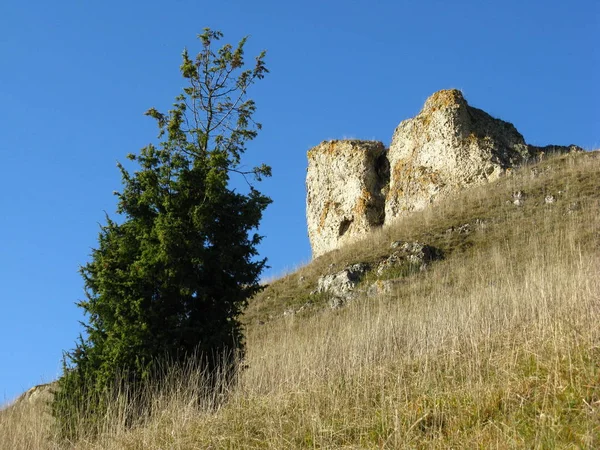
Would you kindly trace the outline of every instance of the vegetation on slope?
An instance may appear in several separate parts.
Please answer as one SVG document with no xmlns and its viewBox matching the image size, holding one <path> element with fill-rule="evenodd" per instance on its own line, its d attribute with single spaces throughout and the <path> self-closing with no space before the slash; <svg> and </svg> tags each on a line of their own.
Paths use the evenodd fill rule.
<svg viewBox="0 0 600 450">
<path fill-rule="evenodd" d="M 261 289 L 259 279 L 267 260 L 258 258 L 257 246 L 263 238 L 256 233 L 264 211 L 272 201 L 257 190 L 255 182 L 272 173 L 267 165 L 245 170 L 247 143 L 256 137 L 262 126 L 252 119 L 257 105 L 248 96 L 248 90 L 268 72 L 264 62 L 265 52 L 260 53 L 249 66 L 244 59 L 245 37 L 235 47 L 228 43 L 216 49 L 223 33 L 206 28 L 198 37 L 202 50 L 194 57 L 183 51 L 180 70 L 185 86 L 169 111 L 164 114 L 151 107 L 145 114 L 157 121 L 159 144 L 148 144 L 138 153 L 126 156 L 136 164 L 131 172 L 119 163 L 123 188 L 116 193 L 119 221 L 106 217 L 107 224 L 101 227 L 96 248 L 92 249 L 91 260 L 80 269 L 85 288 L 85 299 L 76 303 L 85 313 L 85 335 L 80 337 L 74 349 L 66 353 L 52 406 L 53 414 L 64 435 L 72 439 L 95 429 L 106 413 L 112 401 L 107 394 L 118 385 L 129 393 L 129 423 L 135 423 L 147 414 L 144 392 L 148 384 L 162 384 L 162 367 L 167 362 L 184 362 L 193 354 L 202 356 L 206 370 L 210 371 L 227 361 L 232 370 L 243 351 L 242 327 L 239 319 L 249 299 Z M 232 187 L 231 177 L 241 175 L 248 185 L 248 190 Z"/>
<path fill-rule="evenodd" d="M 107 419 L 99 438 L 71 443 L 76 448 L 123 448 L 127 449 L 190 448 L 507 448 L 600 447 L 600 327 L 596 324 L 600 309 L 600 219 L 600 156 L 597 152 L 556 157 L 518 171 L 513 176 L 466 192 L 404 219 L 361 242 L 323 256 L 300 270 L 270 284 L 251 304 L 246 314 L 247 368 L 224 398 L 206 398 L 201 411 L 193 400 L 194 369 L 185 376 L 174 375 L 170 390 L 152 393 L 156 412 L 140 427 L 128 431 L 119 420 L 118 408 Z M 421 241 L 442 249 L 445 257 L 424 271 L 405 275 L 390 295 L 354 300 L 344 308 L 330 309 L 324 298 L 310 296 L 318 277 L 357 262 L 376 262 L 390 253 L 389 243 L 396 240 Z M 41 408 L 12 408 L 0 415 L 0 432 L 10 448 L 56 448 L 49 417 L 38 421 L 34 429 L 25 426 L 43 413 Z M 307 303 L 313 306 L 284 317 L 283 312 Z M 464 234 L 458 230 L 466 224 L 486 224 Z M 513 204 L 513 193 L 524 192 L 522 207 Z"/>
</svg>

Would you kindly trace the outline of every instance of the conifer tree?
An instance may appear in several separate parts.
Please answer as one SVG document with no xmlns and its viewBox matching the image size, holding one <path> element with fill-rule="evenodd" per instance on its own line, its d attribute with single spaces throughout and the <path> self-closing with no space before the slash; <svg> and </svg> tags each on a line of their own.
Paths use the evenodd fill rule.
<svg viewBox="0 0 600 450">
<path fill-rule="evenodd" d="M 180 70 L 187 84 L 169 112 L 164 114 L 152 108 L 145 113 L 157 121 L 160 144 L 149 144 L 138 153 L 126 156 L 139 167 L 133 174 L 120 164 L 123 187 L 117 194 L 119 220 L 106 219 L 90 261 L 81 268 L 87 298 L 77 304 L 86 314 L 85 337 L 80 337 L 75 349 L 65 354 L 64 369 L 53 404 L 54 414 L 64 429 L 72 430 L 74 415 L 84 414 L 97 421 L 105 407 L 100 399 L 118 380 L 134 390 L 153 380 L 153 369 L 159 361 L 181 362 L 195 353 L 210 371 L 224 360 L 231 364 L 243 350 L 243 338 L 238 318 L 249 298 L 260 289 L 258 280 L 267 260 L 258 258 L 257 247 L 262 237 L 255 233 L 263 212 L 271 200 L 256 189 L 254 183 L 272 172 L 266 164 L 246 171 L 241 161 L 247 143 L 256 137 L 261 125 L 253 120 L 255 102 L 247 97 L 247 90 L 268 72 L 264 62 L 265 52 L 260 53 L 249 69 L 244 61 L 245 38 L 235 47 L 228 44 L 216 49 L 214 44 L 223 37 L 222 32 L 206 29 L 199 35 L 201 50 L 194 59 L 184 50 Z M 246 179 L 248 192 L 239 192 L 231 187 L 230 178 L 235 175 Z"/>
</svg>

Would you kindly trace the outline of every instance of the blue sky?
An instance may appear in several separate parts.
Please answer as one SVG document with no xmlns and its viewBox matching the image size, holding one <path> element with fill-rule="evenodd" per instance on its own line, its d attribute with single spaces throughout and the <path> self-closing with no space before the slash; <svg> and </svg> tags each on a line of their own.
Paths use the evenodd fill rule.
<svg viewBox="0 0 600 450">
<path fill-rule="evenodd" d="M 600 3 L 596 1 L 375 1 L 187 1 L 120 1 L 86 2 L 70 0 L 56 2 L 3 0 L 0 6 L 0 222 L 0 405 L 37 383 L 53 380 L 59 373 L 62 350 L 73 348 L 82 315 L 74 303 L 84 296 L 78 266 L 86 262 L 106 212 L 113 214 L 116 203 L 112 192 L 121 188 L 116 161 L 156 140 L 156 125 L 142 113 L 152 106 L 165 111 L 184 85 L 178 71 L 181 52 L 185 46 L 194 54 L 199 50 L 195 37 L 205 26 L 225 32 L 224 42 L 235 43 L 248 34 L 247 57 L 266 49 L 270 74 L 250 92 L 258 107 L 256 117 L 265 127 L 246 152 L 248 166 L 264 161 L 273 167 L 273 176 L 261 188 L 275 200 L 264 216 L 261 232 L 266 236 L 260 250 L 272 267 L 264 276 L 277 275 L 311 259 L 305 219 L 306 150 L 324 140 L 347 138 L 378 139 L 387 145 L 398 122 L 416 114 L 429 94 L 444 88 L 461 88 L 470 104 L 515 124 L 528 142 L 539 145 L 575 143 L 589 149 L 600 147 L 599 49 Z"/>
</svg>

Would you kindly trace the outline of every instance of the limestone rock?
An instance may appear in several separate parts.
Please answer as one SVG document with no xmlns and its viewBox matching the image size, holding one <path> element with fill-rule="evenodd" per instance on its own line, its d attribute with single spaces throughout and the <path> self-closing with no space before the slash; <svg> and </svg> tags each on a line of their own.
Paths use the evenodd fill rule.
<svg viewBox="0 0 600 450">
<path fill-rule="evenodd" d="M 329 293 L 332 299 L 331 303 L 333 308 L 341 305 L 346 301 L 354 297 L 355 294 L 354 289 L 369 268 L 368 264 L 364 263 L 357 263 L 339 272 L 322 276 L 318 279 L 316 293 Z"/>
<path fill-rule="evenodd" d="M 519 165 L 533 157 L 534 153 L 525 142 L 522 136 L 512 124 L 492 117 L 483 111 L 468 105 L 461 92 L 457 90 L 444 90 L 436 93 L 427 100 L 421 112 L 414 118 L 402 121 L 395 131 L 388 155 L 391 169 L 390 187 L 386 203 L 386 223 L 410 211 L 423 209 L 436 199 L 466 186 L 498 178 L 509 168 Z"/>
<path fill-rule="evenodd" d="M 526 144 L 523 137 L 512 124 L 493 117 L 481 110 L 470 106 L 460 91 L 452 89 L 439 91 L 428 98 L 422 110 L 416 117 L 401 122 L 394 132 L 391 145 L 387 152 L 381 142 L 352 140 L 323 142 L 308 152 L 307 195 L 307 211 L 308 231 L 314 258 L 365 236 L 378 227 L 392 223 L 394 219 L 414 211 L 423 209 L 436 200 L 453 194 L 466 187 L 494 180 L 503 175 L 510 173 L 511 169 L 533 159 L 542 159 L 546 154 L 580 152 L 581 148 L 573 145 L 540 147 Z M 523 198 L 513 198 L 514 205 L 523 205 Z"/>
<path fill-rule="evenodd" d="M 524 203 L 527 196 L 524 192 L 519 190 L 512 193 L 512 203 L 516 206 L 523 206 Z"/>
<path fill-rule="evenodd" d="M 334 140 L 324 142 L 308 152 L 307 193 L 307 213 L 308 231 L 314 258 L 366 234 L 376 227 L 382 226 L 384 220 L 385 198 L 383 191 L 389 180 L 389 168 L 385 154 L 386 150 L 382 142 L 372 141 L 346 140 L 339 141 Z"/>
<path fill-rule="evenodd" d="M 45 405 L 53 399 L 54 392 L 57 388 L 56 382 L 38 385 L 31 388 L 22 394 L 10 404 L 6 406 L 6 410 L 13 408 L 25 407 L 28 405 Z M 49 415 L 49 410 L 47 412 Z"/>
<path fill-rule="evenodd" d="M 396 241 L 391 244 L 391 248 L 397 249 L 385 259 L 379 263 L 376 271 L 378 275 L 382 275 L 386 270 L 397 267 L 405 266 L 408 270 L 414 269 L 414 267 L 423 268 L 430 262 L 441 257 L 441 251 L 431 246 L 418 242 L 412 242 Z"/>
<path fill-rule="evenodd" d="M 57 389 L 54 383 L 48 383 L 46 384 L 38 385 L 31 388 L 23 394 L 21 396 L 18 400 L 19 401 L 34 403 L 51 400 L 53 395 L 53 389 Z"/>
</svg>

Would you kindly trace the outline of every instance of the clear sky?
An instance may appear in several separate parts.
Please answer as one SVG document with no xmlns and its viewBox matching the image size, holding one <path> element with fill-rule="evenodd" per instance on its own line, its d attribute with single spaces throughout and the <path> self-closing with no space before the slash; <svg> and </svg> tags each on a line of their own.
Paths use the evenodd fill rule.
<svg viewBox="0 0 600 450">
<path fill-rule="evenodd" d="M 460 88 L 470 104 L 513 123 L 531 144 L 577 144 L 589 149 L 600 147 L 599 43 L 600 3 L 596 0 L 445 1 L 311 0 L 292 2 L 277 0 L 80 1 L 2 0 L 0 5 L 0 316 L 0 405 L 33 385 L 52 380 L 60 373 L 61 351 L 72 348 L 80 329 L 81 311 L 73 304 L 83 297 L 83 284 L 77 268 L 86 262 L 106 213 L 113 214 L 116 203 L 112 192 L 121 188 L 116 161 L 156 140 L 156 124 L 142 113 L 152 106 L 166 111 L 184 84 L 178 72 L 181 52 L 186 45 L 194 55 L 199 49 L 196 36 L 205 26 L 225 32 L 224 42 L 237 43 L 242 36 L 251 35 L 246 55 L 251 56 L 266 48 L 270 73 L 252 92 L 264 130 L 248 147 L 247 165 L 265 162 L 273 166 L 273 177 L 260 187 L 275 200 L 266 213 L 260 232 L 266 236 L 260 249 L 272 267 L 264 276 L 277 275 L 311 259 L 305 219 L 306 150 L 326 139 L 356 138 L 381 140 L 388 146 L 397 123 L 418 113 L 425 99 L 439 88 Z"/>
</svg>

